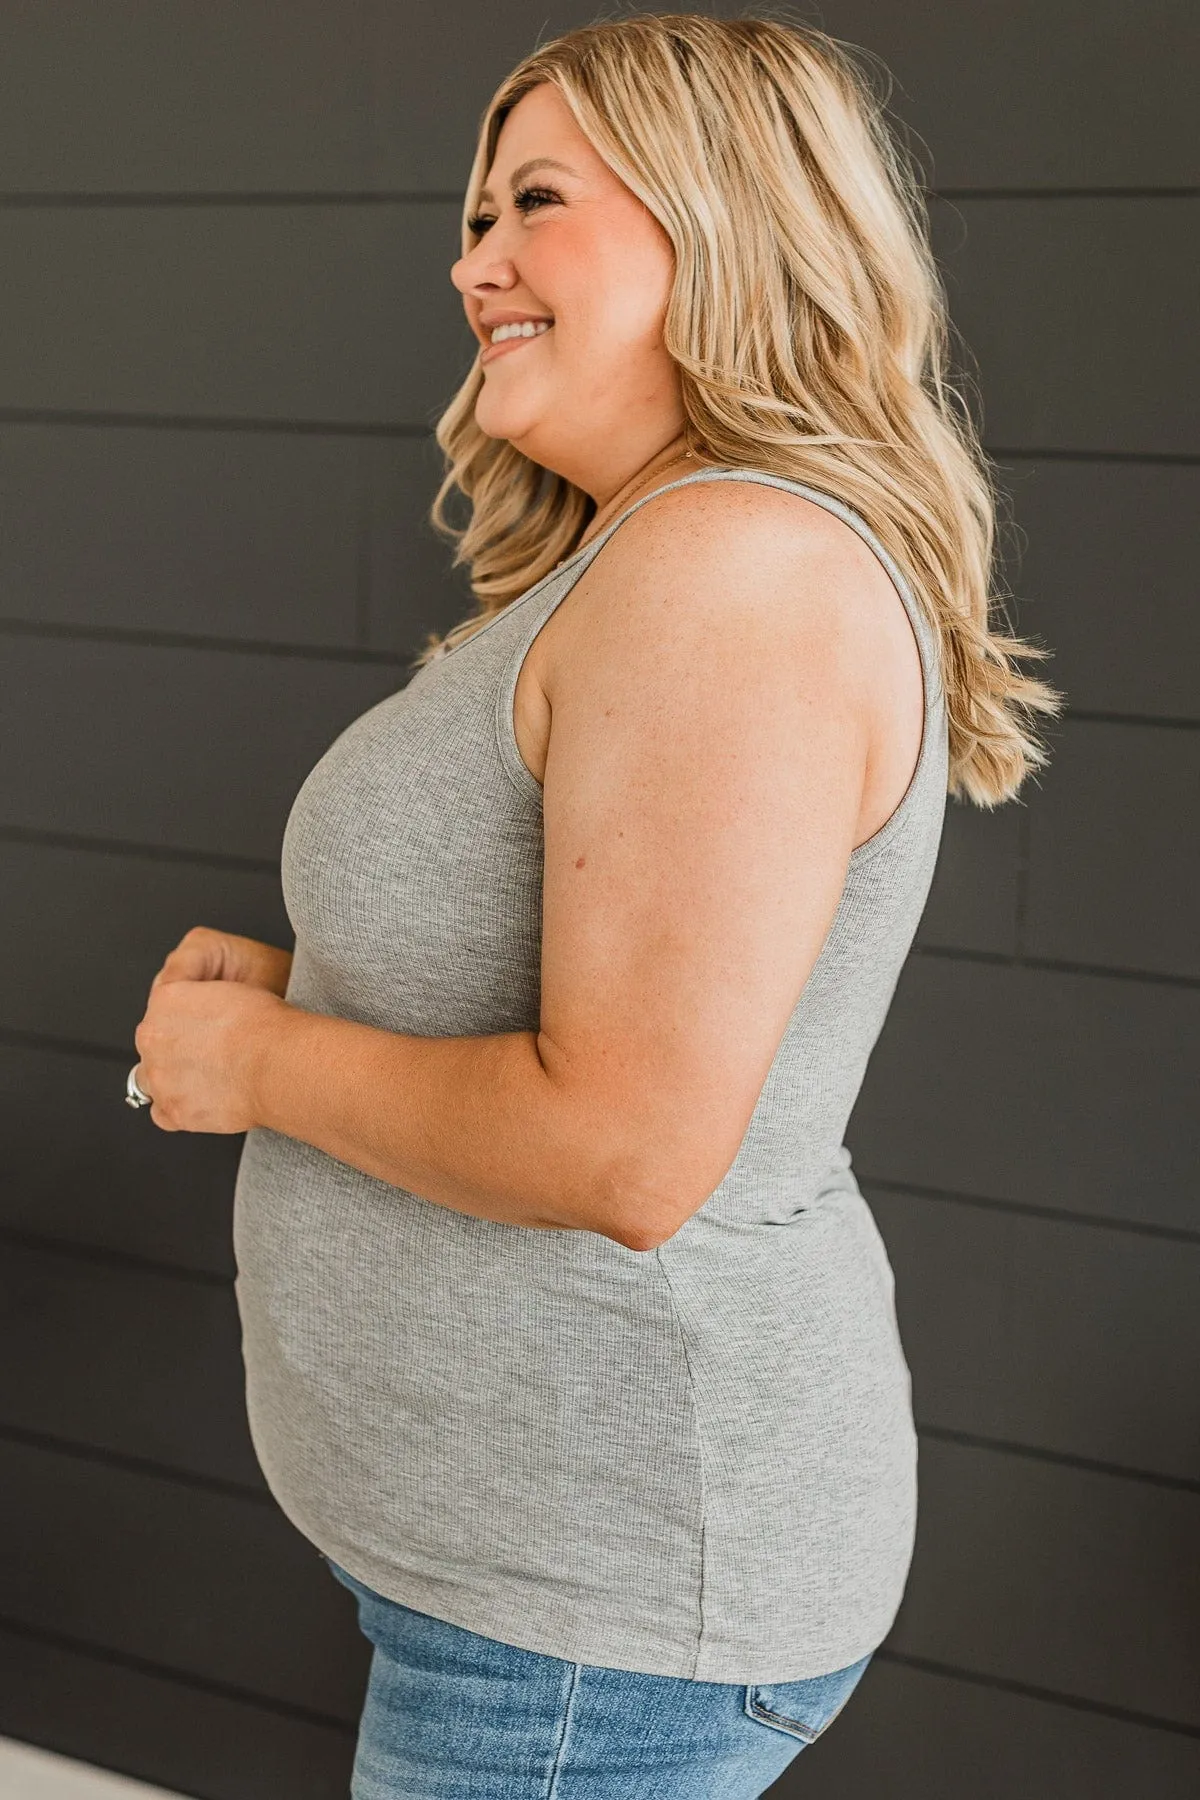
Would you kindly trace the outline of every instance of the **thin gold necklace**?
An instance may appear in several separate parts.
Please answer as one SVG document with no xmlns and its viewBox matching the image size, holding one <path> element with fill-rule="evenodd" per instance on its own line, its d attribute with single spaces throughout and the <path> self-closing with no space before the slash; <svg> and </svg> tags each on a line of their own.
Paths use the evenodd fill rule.
<svg viewBox="0 0 1200 1800">
<path fill-rule="evenodd" d="M 694 459 L 694 453 L 689 451 L 673 459 L 654 472 L 655 478 L 682 461 Z M 591 533 L 591 537 L 578 544 L 576 551 L 571 554 L 576 554 L 595 538 L 603 533 L 607 527 L 607 523 Z M 611 518 L 619 515 L 623 509 L 622 505 L 618 505 L 612 508 Z M 565 557 L 555 567 L 561 567 L 562 563 L 570 559 Z M 643 479 L 652 479 L 650 476 Z M 595 521 L 590 522 L 594 525 Z"/>
</svg>

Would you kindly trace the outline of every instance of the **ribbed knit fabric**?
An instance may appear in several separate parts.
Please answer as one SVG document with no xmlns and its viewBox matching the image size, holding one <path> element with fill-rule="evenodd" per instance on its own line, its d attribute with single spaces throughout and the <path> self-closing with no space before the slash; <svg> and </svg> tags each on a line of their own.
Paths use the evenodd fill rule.
<svg viewBox="0 0 1200 1800">
<path fill-rule="evenodd" d="M 526 1229 L 470 1217 L 368 1176 L 314 1148 L 261 1127 L 248 1132 L 235 1189 L 234 1242 L 251 1433 L 267 1481 L 282 1510 L 321 1551 L 378 1593 L 476 1633 L 567 1660 L 707 1681 L 782 1682 L 823 1674 L 857 1661 L 886 1636 L 904 1590 L 916 1523 L 916 1440 L 886 1250 L 851 1172 L 843 1132 L 926 898 L 941 833 L 947 778 L 946 721 L 931 632 L 901 571 L 863 519 L 831 496 L 766 472 L 709 468 L 677 481 L 756 480 L 806 496 L 855 528 L 887 568 L 913 621 L 925 674 L 925 729 L 916 776 L 891 820 L 853 856 L 836 918 L 774 1058 L 734 1165 L 700 1210 L 658 1250 L 638 1253 L 590 1231 Z M 303 783 L 286 826 L 282 884 L 297 943 L 287 999 L 307 1009 L 422 1037 L 538 1029 L 543 855 L 540 787 L 519 757 L 511 709 L 520 663 L 540 627 L 643 497 L 565 563 L 344 731 Z"/>
</svg>

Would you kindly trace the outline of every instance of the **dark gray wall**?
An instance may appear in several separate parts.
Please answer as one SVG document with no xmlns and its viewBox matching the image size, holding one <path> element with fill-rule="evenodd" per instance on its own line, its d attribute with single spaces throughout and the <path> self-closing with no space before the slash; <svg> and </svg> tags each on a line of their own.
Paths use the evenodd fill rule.
<svg viewBox="0 0 1200 1800">
<path fill-rule="evenodd" d="M 120 1103 L 147 984 L 167 948 L 196 921 L 290 943 L 277 885 L 279 838 L 294 789 L 338 729 L 406 678 L 405 652 L 469 605 L 422 518 L 438 469 L 428 431 L 472 353 L 447 273 L 478 112 L 495 81 L 536 39 L 589 17 L 586 5 L 216 0 L 43 0 L 0 9 L 0 634 L 5 664 L 0 777 L 0 1170 L 0 1730 L 212 1800 L 326 1800 L 344 1794 L 367 1661 L 349 1600 L 267 1496 L 246 1434 L 228 1224 L 238 1140 L 164 1135 Z M 852 1148 L 892 1254 L 922 1436 L 920 1540 L 903 1612 L 844 1721 L 778 1785 L 814 1800 L 1182 1800 L 1200 1786 L 1200 1444 L 1195 1383 L 1200 1226 L 1195 1202 L 1197 662 L 1193 526 L 1198 514 L 1196 13 L 1175 0 L 903 5 L 897 0 L 827 0 L 826 27 L 881 54 L 897 76 L 896 109 L 920 134 L 956 319 L 978 360 L 984 424 L 1028 542 L 1015 584 L 1021 625 L 1051 643 L 1071 705 L 1049 774 L 1024 804 L 987 817 L 954 808 L 935 895 L 852 1127 Z"/>
</svg>

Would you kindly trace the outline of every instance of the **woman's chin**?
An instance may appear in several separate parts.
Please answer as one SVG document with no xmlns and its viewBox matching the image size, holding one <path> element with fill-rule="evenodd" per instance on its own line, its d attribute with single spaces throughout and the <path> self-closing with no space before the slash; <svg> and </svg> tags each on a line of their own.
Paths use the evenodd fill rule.
<svg viewBox="0 0 1200 1800">
<path fill-rule="evenodd" d="M 538 427 L 538 421 L 545 413 L 545 394 L 534 396 L 530 383 L 519 377 L 513 380 L 513 372 L 503 368 L 508 359 L 501 355 L 496 366 L 484 375 L 484 384 L 475 398 L 475 424 L 490 437 L 524 437 Z"/>
<path fill-rule="evenodd" d="M 502 402 L 488 395 L 486 389 L 478 397 L 474 411 L 475 422 L 485 436 L 514 442 L 536 431 L 536 417 L 530 408 Z"/>
</svg>

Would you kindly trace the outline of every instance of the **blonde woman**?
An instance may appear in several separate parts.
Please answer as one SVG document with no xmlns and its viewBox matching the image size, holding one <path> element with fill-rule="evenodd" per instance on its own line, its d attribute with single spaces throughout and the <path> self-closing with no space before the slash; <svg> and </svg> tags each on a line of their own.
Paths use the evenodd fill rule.
<svg viewBox="0 0 1200 1800">
<path fill-rule="evenodd" d="M 578 30 L 536 51 L 503 82 L 484 118 L 453 281 L 481 351 L 437 431 L 448 465 L 434 518 L 455 489 L 471 502 L 457 554 L 470 568 L 479 611 L 425 651 L 410 683 L 349 726 L 306 779 L 288 821 L 282 870 L 295 954 L 199 928 L 166 958 L 139 1029 L 129 1094 L 165 1129 L 247 1133 L 236 1194 L 235 1236 L 251 1430 L 271 1492 L 352 1593 L 374 1651 L 353 1772 L 354 1799 L 742 1800 L 761 1793 L 842 1708 L 895 1617 L 911 1559 L 916 1503 L 916 1446 L 887 1255 L 851 1172 L 842 1134 L 928 893 L 948 787 L 985 806 L 1008 798 L 1040 756 L 1028 720 L 1053 700 L 1016 662 L 1024 647 L 988 627 L 992 505 L 983 457 L 944 378 L 946 324 L 918 195 L 857 64 L 827 36 L 777 22 L 641 15 Z"/>
</svg>

